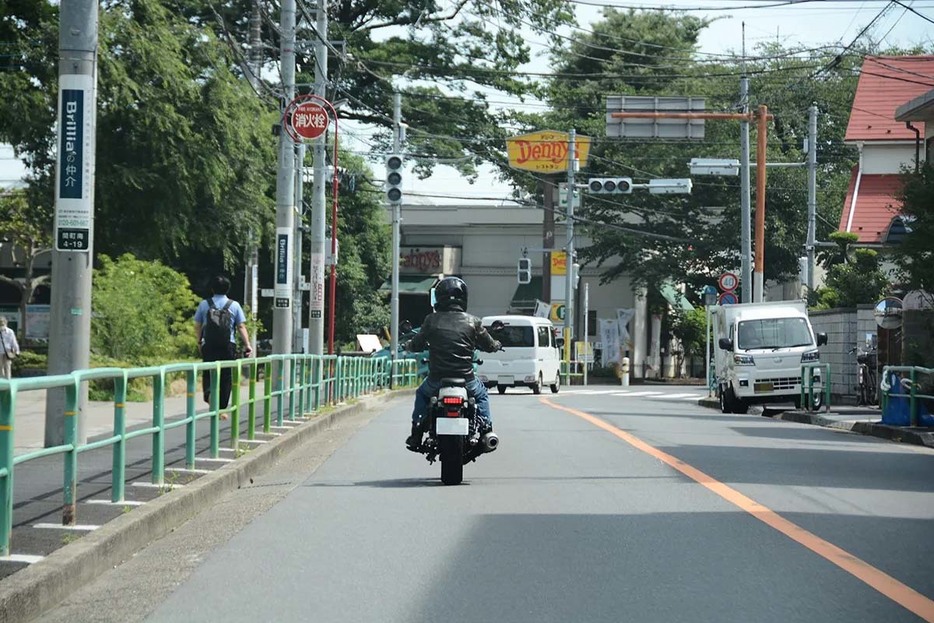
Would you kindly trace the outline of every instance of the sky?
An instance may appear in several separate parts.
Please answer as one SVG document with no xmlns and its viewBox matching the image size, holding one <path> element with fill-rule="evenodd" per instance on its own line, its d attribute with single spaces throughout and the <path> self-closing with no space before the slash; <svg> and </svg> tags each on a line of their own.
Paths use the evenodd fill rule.
<svg viewBox="0 0 934 623">
<path fill-rule="evenodd" d="M 663 3 L 641 0 L 576 0 L 575 5 L 581 28 L 587 29 L 602 16 L 602 6 L 621 8 L 645 6 L 670 6 L 702 9 L 690 13 L 716 20 L 701 34 L 699 51 L 703 54 L 739 53 L 743 47 L 744 30 L 746 50 L 751 51 L 757 43 L 776 40 L 787 46 L 798 44 L 815 47 L 822 45 L 849 45 L 884 8 L 889 8 L 864 35 L 886 44 L 907 47 L 918 44 L 931 46 L 934 41 L 934 23 L 911 11 L 913 10 L 934 21 L 934 0 L 898 0 L 889 4 L 884 0 L 865 0 L 854 2 L 831 0 L 759 0 L 687 0 Z M 414 175 L 407 175 L 404 190 L 466 198 L 493 197 L 510 197 L 511 189 L 496 179 L 490 168 L 482 168 L 479 182 L 471 185 L 450 167 L 439 166 L 431 179 L 416 181 Z M 6 186 L 23 176 L 23 168 L 8 146 L 0 146 L 0 186 Z M 366 152 L 371 149 L 368 139 L 373 130 L 344 123 L 341 127 L 342 140 L 349 150 Z M 536 57 L 523 71 L 547 71 L 545 39 L 530 34 L 527 38 Z M 379 176 L 381 164 L 374 164 L 374 172 Z M 575 32 L 564 30 L 562 34 L 573 36 Z"/>
</svg>

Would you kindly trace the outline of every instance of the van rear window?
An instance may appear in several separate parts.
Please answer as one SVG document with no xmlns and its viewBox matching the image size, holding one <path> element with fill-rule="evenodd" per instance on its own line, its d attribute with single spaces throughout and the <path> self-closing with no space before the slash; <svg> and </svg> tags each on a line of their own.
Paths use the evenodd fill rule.
<svg viewBox="0 0 934 623">
<path fill-rule="evenodd" d="M 530 326 L 507 326 L 493 336 L 500 341 L 504 348 L 513 347 L 535 347 L 533 328 Z M 489 331 L 490 327 L 485 327 Z"/>
</svg>

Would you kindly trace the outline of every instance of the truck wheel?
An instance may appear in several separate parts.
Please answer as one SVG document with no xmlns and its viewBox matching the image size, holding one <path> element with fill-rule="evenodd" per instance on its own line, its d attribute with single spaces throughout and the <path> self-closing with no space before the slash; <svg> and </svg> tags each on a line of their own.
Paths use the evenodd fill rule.
<svg viewBox="0 0 934 623">
<path fill-rule="evenodd" d="M 506 392 L 506 386 L 504 385 L 497 385 L 497 390 L 500 395 L 505 394 Z"/>
<path fill-rule="evenodd" d="M 550 385 L 550 389 L 553 394 L 557 394 L 559 392 L 560 386 L 560 373 L 558 373 L 553 384 Z"/>
<path fill-rule="evenodd" d="M 745 400 L 737 397 L 735 395 L 731 388 L 727 390 L 730 394 L 731 401 L 732 407 L 732 412 L 735 414 L 746 414 L 748 409 L 748 405 Z"/>
<path fill-rule="evenodd" d="M 531 387 L 533 394 L 537 395 L 541 394 L 542 388 L 542 384 L 543 384 L 541 375 L 540 374 L 535 383 Z"/>
<path fill-rule="evenodd" d="M 727 390 L 722 386 L 718 386 L 718 392 L 719 404 L 721 412 L 725 414 L 727 413 L 731 413 L 732 409 L 732 404 L 728 400 Z"/>
</svg>

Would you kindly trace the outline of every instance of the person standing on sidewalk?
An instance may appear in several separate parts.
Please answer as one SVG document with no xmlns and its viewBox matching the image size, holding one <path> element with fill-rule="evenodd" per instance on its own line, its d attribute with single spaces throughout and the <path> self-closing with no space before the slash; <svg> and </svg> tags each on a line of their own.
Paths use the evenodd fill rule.
<svg viewBox="0 0 934 623">
<path fill-rule="evenodd" d="M 200 303 L 194 317 L 196 337 L 203 362 L 228 361 L 237 359 L 235 329 L 245 345 L 244 356 L 249 357 L 253 353 L 246 325 L 246 317 L 240 304 L 227 296 L 231 285 L 229 279 L 221 274 L 212 279 L 210 286 L 212 296 Z M 219 408 L 224 409 L 228 407 L 232 386 L 232 368 L 226 367 L 221 370 L 220 381 Z M 203 394 L 205 402 L 210 403 L 211 381 L 211 373 L 207 370 L 203 374 Z"/>
<path fill-rule="evenodd" d="M 0 351 L 0 377 L 7 379 L 11 379 L 12 368 L 11 364 L 13 359 L 20 354 L 20 349 L 16 337 L 15 332 L 7 326 L 8 322 L 6 317 L 0 315 L 0 346 L 2 346 L 2 351 Z"/>
</svg>

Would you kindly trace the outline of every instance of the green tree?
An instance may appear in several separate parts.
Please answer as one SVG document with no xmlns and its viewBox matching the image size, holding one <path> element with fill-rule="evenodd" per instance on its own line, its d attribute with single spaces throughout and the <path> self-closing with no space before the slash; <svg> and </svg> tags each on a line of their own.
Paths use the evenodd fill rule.
<svg viewBox="0 0 934 623">
<path fill-rule="evenodd" d="M 30 206 L 30 198 L 28 192 L 21 190 L 15 190 L 0 194 L 0 221 L 3 231 L 3 243 L 9 245 L 14 266 L 23 268 L 23 276 L 11 276 L 0 274 L 0 281 L 11 285 L 19 291 L 20 295 L 19 305 L 21 322 L 20 330 L 23 340 L 27 333 L 28 316 L 26 310 L 37 287 L 49 281 L 49 274 L 37 275 L 35 271 L 35 261 L 40 254 L 49 252 L 51 248 L 51 215 L 47 204 L 37 207 Z"/>
<path fill-rule="evenodd" d="M 603 21 L 593 25 L 592 32 L 564 45 L 555 53 L 555 73 L 548 83 L 547 97 L 553 111 L 524 119 L 531 125 L 566 128 L 594 137 L 587 176 L 629 175 L 639 182 L 655 177 L 686 177 L 686 161 L 693 157 L 736 158 L 739 154 L 739 124 L 735 121 L 706 121 L 704 141 L 663 141 L 605 138 L 605 99 L 607 95 L 703 96 L 708 111 L 737 110 L 739 78 L 745 69 L 739 62 L 697 54 L 697 39 L 708 23 L 686 14 L 606 10 Z M 587 229 L 593 243 L 579 252 L 585 262 L 608 266 L 602 276 L 607 281 L 627 274 L 636 285 L 655 285 L 669 278 L 690 283 L 692 292 L 723 270 L 735 270 L 740 264 L 740 186 L 738 177 L 695 177 L 692 195 L 655 196 L 638 190 L 627 196 L 586 195 L 581 215 L 600 226 Z M 770 45 L 760 47 L 744 67 L 750 77 L 751 109 L 765 103 L 774 117 L 769 130 L 768 161 L 802 162 L 805 158 L 801 139 L 807 135 L 807 109 L 815 101 L 820 102 L 819 142 L 819 239 L 828 233 L 836 221 L 853 160 L 851 153 L 842 151 L 842 139 L 856 82 L 853 66 L 859 62 L 859 53 L 835 59 L 832 54 Z M 765 269 L 767 279 L 786 279 L 795 275 L 806 235 L 806 177 L 803 170 L 769 169 L 767 189 Z M 756 144 L 755 123 L 750 138 Z"/>
<path fill-rule="evenodd" d="M 896 249 L 895 258 L 899 271 L 899 276 L 905 288 L 909 290 L 922 290 L 928 294 L 929 300 L 934 299 L 934 234 L 934 164 L 927 160 L 917 174 L 905 174 L 905 183 L 898 197 L 901 207 L 901 213 L 906 220 L 910 230 L 901 244 Z"/>
<path fill-rule="evenodd" d="M 362 332 L 372 332 L 389 323 L 389 309 L 386 301 L 376 292 L 391 271 L 391 233 L 383 217 L 382 194 L 371 181 L 372 175 L 361 157 L 345 152 L 339 154 L 341 168 L 345 168 L 347 183 L 342 185 L 339 197 L 338 233 L 340 242 L 336 298 L 335 339 L 337 343 L 355 342 L 355 336 Z"/>
<path fill-rule="evenodd" d="M 103 255 L 99 256 L 100 268 L 95 270 L 93 279 L 91 341 L 92 350 L 97 354 L 140 365 L 154 362 L 166 362 L 195 356 L 197 352 L 192 321 L 198 299 L 192 292 L 187 278 L 157 261 L 142 261 L 130 254 L 124 254 L 115 260 Z"/>
<path fill-rule="evenodd" d="M 113 256 L 129 251 L 140 257 L 161 259 L 183 266 L 197 266 L 216 256 L 224 266 L 239 264 L 248 231 L 265 232 L 272 224 L 271 186 L 274 180 L 275 138 L 269 132 L 279 113 L 259 98 L 237 72 L 239 59 L 230 44 L 156 0 L 120 0 L 102 5 L 99 30 L 95 236 L 95 250 Z M 0 139 L 11 143 L 30 169 L 30 206 L 35 207 L 53 197 L 51 181 L 54 177 L 54 124 L 57 112 L 57 7 L 43 0 L 25 0 L 8 5 L 9 18 L 0 23 L 11 49 L 6 68 L 0 68 L 0 86 L 5 94 L 0 104 Z"/>
</svg>

